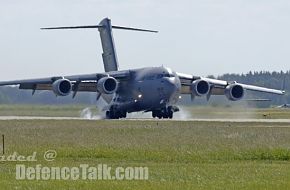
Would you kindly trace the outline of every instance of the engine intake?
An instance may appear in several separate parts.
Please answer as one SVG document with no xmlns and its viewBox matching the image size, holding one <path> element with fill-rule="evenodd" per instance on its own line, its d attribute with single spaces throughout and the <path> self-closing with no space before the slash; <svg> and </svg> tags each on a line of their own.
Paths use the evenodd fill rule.
<svg viewBox="0 0 290 190">
<path fill-rule="evenodd" d="M 232 101 L 237 101 L 243 98 L 244 94 L 244 89 L 241 85 L 235 84 L 230 84 L 232 85 L 228 85 L 225 89 L 225 94 L 228 99 Z"/>
<path fill-rule="evenodd" d="M 56 80 L 52 85 L 52 89 L 54 93 L 58 96 L 65 96 L 69 95 L 72 90 L 72 86 L 71 82 L 67 79 L 58 79 L 60 80 Z"/>
<path fill-rule="evenodd" d="M 106 94 L 112 94 L 116 92 L 118 88 L 118 83 L 116 79 L 112 77 L 104 77 L 100 79 L 97 83 L 97 88 L 98 92 Z"/>
<path fill-rule="evenodd" d="M 191 90 L 194 95 L 199 96 L 203 96 L 208 94 L 210 90 L 210 85 L 207 81 L 200 79 L 193 81 L 191 86 Z"/>
</svg>

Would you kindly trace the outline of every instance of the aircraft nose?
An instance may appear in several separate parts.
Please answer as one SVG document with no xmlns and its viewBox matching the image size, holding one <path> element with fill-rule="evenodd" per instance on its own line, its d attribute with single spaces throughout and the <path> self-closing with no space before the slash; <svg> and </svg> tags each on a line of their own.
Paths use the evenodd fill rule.
<svg viewBox="0 0 290 190">
<path fill-rule="evenodd" d="M 177 85 L 176 82 L 175 77 L 164 77 L 163 82 L 164 80 L 164 86 L 169 96 L 170 94 L 170 96 L 175 93 L 177 89 Z"/>
</svg>

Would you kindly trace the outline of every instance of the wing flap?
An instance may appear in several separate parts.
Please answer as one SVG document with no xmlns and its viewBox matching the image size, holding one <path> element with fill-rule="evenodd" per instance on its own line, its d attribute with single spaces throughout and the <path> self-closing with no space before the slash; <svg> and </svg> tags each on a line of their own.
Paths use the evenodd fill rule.
<svg viewBox="0 0 290 190">
<path fill-rule="evenodd" d="M 78 87 L 76 87 L 76 83 L 73 83 L 72 91 L 87 92 L 97 92 L 96 82 L 82 82 L 78 84 Z M 30 90 L 52 90 L 52 84 L 20 84 L 19 87 L 19 89 Z"/>
</svg>

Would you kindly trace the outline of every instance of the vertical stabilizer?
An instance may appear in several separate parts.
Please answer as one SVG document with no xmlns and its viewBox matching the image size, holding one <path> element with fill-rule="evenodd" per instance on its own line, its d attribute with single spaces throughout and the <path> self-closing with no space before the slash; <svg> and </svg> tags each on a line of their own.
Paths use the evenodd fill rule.
<svg viewBox="0 0 290 190">
<path fill-rule="evenodd" d="M 119 66 L 116 53 L 113 36 L 112 29 L 130 30 L 134 31 L 151 32 L 152 32 L 156 33 L 157 31 L 129 27 L 117 26 L 111 25 L 111 21 L 109 18 L 105 18 L 98 24 L 100 25 L 94 25 L 76 26 L 58 27 L 40 28 L 43 29 L 47 30 L 64 29 L 93 29 L 97 28 L 99 30 L 100 34 L 103 52 L 102 55 L 105 72 L 113 71 L 117 71 Z"/>
<path fill-rule="evenodd" d="M 118 62 L 115 48 L 113 36 L 112 31 L 111 19 L 106 18 L 102 20 L 99 25 L 104 27 L 97 28 L 99 29 L 102 46 L 103 52 L 102 56 L 105 72 L 113 71 L 117 71 L 119 66 L 118 67 Z"/>
</svg>

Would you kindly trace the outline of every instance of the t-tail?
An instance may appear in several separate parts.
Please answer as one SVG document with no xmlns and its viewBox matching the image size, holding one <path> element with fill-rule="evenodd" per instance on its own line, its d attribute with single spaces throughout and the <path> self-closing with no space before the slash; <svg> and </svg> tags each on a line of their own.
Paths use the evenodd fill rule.
<svg viewBox="0 0 290 190">
<path fill-rule="evenodd" d="M 65 27 L 60 27 L 40 28 L 50 30 L 55 29 L 86 29 L 95 28 L 99 29 L 102 46 L 103 51 L 102 55 L 105 72 L 114 71 L 118 71 L 119 67 L 113 36 L 112 29 L 117 29 L 130 30 L 148 32 L 153 32 L 157 33 L 157 31 L 151 30 L 142 29 L 127 27 L 117 26 L 111 25 L 111 21 L 109 18 L 105 18 L 98 24 L 100 25 L 77 26 Z"/>
</svg>

